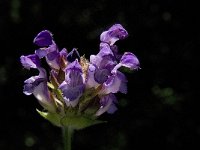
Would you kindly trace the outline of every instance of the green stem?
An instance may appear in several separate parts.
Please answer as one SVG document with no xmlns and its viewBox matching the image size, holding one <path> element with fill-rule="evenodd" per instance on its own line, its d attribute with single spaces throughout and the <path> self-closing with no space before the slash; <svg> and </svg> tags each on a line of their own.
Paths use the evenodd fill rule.
<svg viewBox="0 0 200 150">
<path fill-rule="evenodd" d="M 71 150 L 71 146 L 73 133 L 73 128 L 71 127 L 62 127 L 63 137 L 64 150 Z"/>
</svg>

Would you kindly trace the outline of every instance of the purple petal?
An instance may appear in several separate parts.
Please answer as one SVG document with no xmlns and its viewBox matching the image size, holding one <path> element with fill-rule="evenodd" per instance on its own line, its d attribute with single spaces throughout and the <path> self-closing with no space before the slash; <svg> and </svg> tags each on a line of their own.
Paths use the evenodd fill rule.
<svg viewBox="0 0 200 150">
<path fill-rule="evenodd" d="M 80 95 L 82 95 L 84 87 L 84 85 L 82 84 L 76 86 L 72 86 L 69 84 L 68 84 L 64 81 L 60 87 L 59 87 L 61 90 L 63 94 L 63 96 L 65 100 L 69 99 L 69 101 L 73 101 L 80 97 Z"/>
<path fill-rule="evenodd" d="M 91 55 L 90 58 L 91 64 L 94 65 L 96 69 L 95 68 L 94 78 L 96 82 L 100 84 L 104 83 L 107 79 L 110 74 L 111 76 L 111 71 L 114 67 L 116 65 L 114 61 L 113 60 L 113 56 L 111 55 L 106 55 L 102 57 L 98 55 L 94 56 L 96 55 Z"/>
<path fill-rule="evenodd" d="M 47 54 L 47 58 L 50 62 L 51 61 L 57 58 L 58 56 L 59 58 L 59 52 L 55 50 L 55 51 L 50 52 Z"/>
<path fill-rule="evenodd" d="M 59 52 L 56 44 L 54 44 L 50 45 L 48 48 L 44 48 L 36 50 L 35 53 L 40 59 L 44 57 L 47 57 L 48 60 L 51 61 L 55 59 L 59 56 Z"/>
<path fill-rule="evenodd" d="M 24 56 L 23 54 L 20 58 L 21 64 L 22 64 L 24 68 L 28 69 L 32 68 L 36 68 L 40 66 L 40 61 L 38 56 L 34 54 L 32 55 Z"/>
<path fill-rule="evenodd" d="M 139 66 L 140 66 L 139 60 L 137 58 L 134 54 L 129 52 L 125 52 L 121 59 L 119 64 L 118 64 L 113 68 L 112 73 L 116 73 L 119 68 L 123 66 L 124 67 L 131 69 L 129 70 L 134 70 L 140 68 Z"/>
<path fill-rule="evenodd" d="M 37 99 L 42 106 L 46 109 L 50 111 L 55 111 L 54 106 L 51 100 L 47 85 L 47 79 L 46 72 L 43 68 L 39 68 L 40 73 L 39 74 L 38 76 L 34 76 L 26 80 L 25 79 L 24 91 L 23 89 L 24 94 L 29 95 L 33 94 Z"/>
<path fill-rule="evenodd" d="M 59 52 L 56 44 L 54 44 L 50 45 L 48 48 L 44 48 L 36 50 L 35 53 L 40 59 L 44 57 L 45 57 L 48 64 L 51 68 L 59 70 L 60 66 L 60 54 Z M 64 53 L 63 50 L 62 53 Z"/>
<path fill-rule="evenodd" d="M 95 55 L 92 55 L 90 56 L 90 60 L 91 64 L 95 66 L 96 70 L 95 68 L 94 78 L 97 83 L 101 84 L 105 82 L 111 74 L 111 70 L 113 69 L 116 64 L 117 63 L 113 60 L 114 58 L 113 56 L 109 54 L 107 55 L 102 56 L 99 54 Z"/>
<path fill-rule="evenodd" d="M 111 71 L 117 63 L 114 59 L 114 57 L 110 55 L 109 55 L 102 57 L 102 59 L 98 67 L 101 69 L 108 69 L 111 73 Z"/>
<path fill-rule="evenodd" d="M 62 57 L 67 58 L 67 49 L 63 48 L 60 52 L 60 56 L 64 56 Z"/>
<path fill-rule="evenodd" d="M 111 55 L 104 55 L 103 57 L 97 54 L 98 55 L 91 55 L 90 58 L 90 63 L 97 67 L 101 69 L 106 69 L 104 68 L 111 70 L 113 69 L 116 64 L 116 61 L 115 61 L 113 56 Z"/>
<path fill-rule="evenodd" d="M 100 66 L 101 60 L 102 62 L 102 57 L 97 55 L 90 55 L 90 63 L 96 66 Z"/>
<path fill-rule="evenodd" d="M 99 116 L 107 111 L 107 112 L 112 113 L 114 113 L 117 109 L 115 105 L 114 104 L 115 100 L 116 102 L 116 98 L 114 94 L 108 94 L 108 95 L 101 97 L 100 102 L 100 109 L 96 112 L 96 116 Z"/>
<path fill-rule="evenodd" d="M 53 44 L 47 48 L 46 51 L 47 51 L 46 60 L 48 64 L 51 68 L 58 69 L 60 68 L 59 60 L 60 56 L 59 52 L 57 48 L 57 45 L 55 44 Z"/>
<path fill-rule="evenodd" d="M 103 84 L 103 87 L 99 94 L 103 94 L 116 93 L 118 92 L 125 93 L 126 95 L 127 91 L 127 80 L 124 74 L 118 71 L 116 73 L 109 77 L 107 81 L 105 81 L 107 82 Z"/>
<path fill-rule="evenodd" d="M 78 60 L 73 61 L 72 63 L 68 64 L 68 65 L 65 71 L 67 72 L 69 70 L 76 70 L 82 73 L 82 69 L 80 64 L 79 64 Z"/>
<path fill-rule="evenodd" d="M 111 49 L 109 44 L 105 43 L 101 42 L 103 43 L 100 43 L 100 52 L 97 54 L 102 57 L 108 55 L 110 55 L 114 56 L 114 55 Z"/>
<path fill-rule="evenodd" d="M 120 61 L 120 62 L 122 65 L 123 66 L 128 68 L 132 70 L 134 69 L 138 69 L 140 65 L 138 58 L 132 53 L 130 52 L 125 52 Z"/>
<path fill-rule="evenodd" d="M 82 70 L 80 65 L 76 59 L 75 61 L 68 65 L 65 71 L 66 71 L 65 81 L 63 81 L 59 87 L 61 90 L 64 98 L 67 105 L 70 105 L 74 107 L 77 103 L 84 90 L 85 87 L 84 82 L 83 76 L 82 74 Z M 71 102 L 74 101 L 76 102 Z"/>
<path fill-rule="evenodd" d="M 37 86 L 41 83 L 47 80 L 46 77 L 47 79 L 46 75 L 46 71 L 44 69 L 40 68 L 38 69 L 39 71 L 40 72 L 38 76 L 35 76 L 31 77 L 23 82 L 25 83 L 24 90 L 24 94 L 29 95 L 31 95 L 34 91 Z"/>
<path fill-rule="evenodd" d="M 89 63 L 88 73 L 87 71 L 86 85 L 87 88 L 96 87 L 99 85 L 95 80 L 94 77 L 95 72 L 96 68 L 94 65 L 90 64 Z"/>
<path fill-rule="evenodd" d="M 104 83 L 108 78 L 108 75 L 110 75 L 110 71 L 107 69 L 96 69 L 94 76 L 95 81 L 99 83 L 100 84 Z"/>
<path fill-rule="evenodd" d="M 25 83 L 23 92 L 24 92 L 25 95 L 31 95 L 34 91 L 37 86 L 41 83 L 44 82 L 44 78 L 39 78 L 39 76 L 34 76 L 30 78 L 26 80 L 25 80 L 24 84 Z"/>
<path fill-rule="evenodd" d="M 35 50 L 35 53 L 40 59 L 46 56 L 47 54 L 47 53 L 46 49 L 39 49 Z"/>
<path fill-rule="evenodd" d="M 47 31 L 49 30 L 43 30 L 45 31 L 41 31 L 34 39 L 33 43 L 41 47 L 45 47 L 50 45 L 54 43 L 53 40 L 51 32 Z"/>
<path fill-rule="evenodd" d="M 113 45 L 116 41 L 126 38 L 128 35 L 127 31 L 119 24 L 117 24 L 113 25 L 108 31 L 105 31 L 101 34 L 100 39 L 103 43 L 104 42 L 111 44 L 109 45 Z"/>
</svg>

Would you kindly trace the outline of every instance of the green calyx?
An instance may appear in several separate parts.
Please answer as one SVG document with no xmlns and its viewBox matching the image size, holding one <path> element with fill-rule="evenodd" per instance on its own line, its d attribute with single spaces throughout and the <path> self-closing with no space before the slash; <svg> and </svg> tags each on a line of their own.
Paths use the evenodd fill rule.
<svg viewBox="0 0 200 150">
<path fill-rule="evenodd" d="M 67 115 L 63 116 L 56 113 L 46 112 L 41 111 L 37 109 L 37 111 L 41 116 L 49 121 L 56 126 L 61 127 L 70 127 L 77 130 L 81 129 L 94 125 L 102 123 L 105 123 L 105 121 L 98 120 L 95 118 L 90 118 L 86 116 L 80 115 Z"/>
</svg>

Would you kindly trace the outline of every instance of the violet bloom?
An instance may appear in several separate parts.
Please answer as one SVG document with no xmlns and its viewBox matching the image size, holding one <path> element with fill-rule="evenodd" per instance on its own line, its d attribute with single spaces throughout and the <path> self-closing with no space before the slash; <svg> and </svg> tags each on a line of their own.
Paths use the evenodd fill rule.
<svg viewBox="0 0 200 150">
<path fill-rule="evenodd" d="M 127 31 L 121 26 L 121 25 L 117 24 L 111 27 L 108 31 L 104 31 L 101 35 L 100 52 L 96 55 L 91 55 L 90 60 L 91 63 L 96 67 L 94 72 L 94 80 L 99 83 L 100 80 L 102 84 L 103 82 L 103 89 L 99 92 L 102 94 L 116 93 L 119 92 L 126 93 L 127 91 L 127 87 L 126 85 L 127 81 L 125 75 L 119 71 L 117 70 L 122 66 L 131 69 L 129 70 L 134 70 L 139 68 L 139 62 L 136 56 L 130 52 L 126 52 L 120 57 L 119 58 L 120 54 L 118 54 L 118 50 L 116 45 L 114 45 L 117 40 L 125 39 L 128 35 Z M 95 87 L 95 83 L 93 81 L 94 85 Z M 89 74 L 91 74 L 90 71 Z"/>
<path fill-rule="evenodd" d="M 91 69 L 88 70 L 88 73 L 91 79 L 89 80 L 88 81 L 89 87 L 96 87 L 99 85 L 97 84 L 102 84 L 102 89 L 98 92 L 99 97 L 102 97 L 102 95 L 106 95 L 108 94 L 120 92 L 123 93 L 127 93 L 127 80 L 124 74 L 118 70 L 119 68 L 124 67 L 125 67 L 131 70 L 137 70 L 139 67 L 139 61 L 136 56 L 132 53 L 130 52 L 126 52 L 122 55 L 118 53 L 118 49 L 116 45 L 114 45 L 116 41 L 121 40 L 127 37 L 128 35 L 127 31 L 121 26 L 121 25 L 117 24 L 111 27 L 108 31 L 105 31 L 101 34 L 100 39 L 101 40 L 99 53 L 96 55 L 91 55 L 90 59 L 90 63 L 91 63 L 93 67 L 90 66 Z M 103 109 L 107 108 L 108 110 L 110 109 L 106 107 Z M 108 103 L 111 101 L 107 101 Z M 108 106 L 110 105 L 105 105 Z"/>
<path fill-rule="evenodd" d="M 28 69 L 33 68 L 39 68 L 40 66 L 40 61 L 38 56 L 34 54 L 26 56 L 22 55 L 20 58 L 20 60 L 24 68 Z"/>
<path fill-rule="evenodd" d="M 59 87 L 61 90 L 63 94 L 63 97 L 67 106 L 72 106 L 72 107 L 76 106 L 78 102 L 80 97 L 82 94 L 84 90 L 84 81 L 82 73 L 82 69 L 78 61 L 76 59 L 75 61 L 68 65 L 65 71 L 65 79 L 61 84 Z"/>
<path fill-rule="evenodd" d="M 117 63 L 114 58 L 114 56 L 111 49 L 109 45 L 104 43 L 101 43 L 100 46 L 100 52 L 96 55 L 91 55 L 90 58 L 90 63 L 95 67 L 94 71 L 94 75 L 93 77 L 96 82 L 100 84 L 103 84 L 108 78 L 111 74 L 111 71 Z M 88 73 L 89 75 L 91 74 L 90 69 Z M 95 81 L 94 84 L 96 84 Z"/>
<path fill-rule="evenodd" d="M 96 113 L 96 114 L 94 115 L 99 116 L 105 112 L 107 112 L 111 114 L 115 112 L 117 110 L 117 106 L 116 108 L 115 103 L 117 103 L 117 100 L 114 94 L 110 94 L 103 96 L 102 98 L 101 96 L 100 103 L 100 108 Z"/>
<path fill-rule="evenodd" d="M 22 56 L 20 58 L 21 62 L 24 67 L 24 68 L 28 69 L 33 68 L 38 69 L 39 73 L 39 75 L 31 77 L 23 82 L 25 83 L 23 91 L 24 94 L 29 95 L 33 94 L 37 99 L 42 106 L 46 109 L 52 112 L 56 111 L 55 110 L 52 100 L 50 97 L 50 93 L 48 92 L 47 83 L 47 75 L 45 69 L 44 69 L 40 67 L 40 63 L 39 59 L 37 55 L 33 54 L 34 55 Z"/>
<path fill-rule="evenodd" d="M 112 26 L 109 30 L 105 31 L 101 34 L 100 39 L 102 42 L 105 42 L 109 44 L 109 45 L 113 45 L 116 41 L 121 40 L 127 37 L 128 35 L 127 31 L 121 26 L 123 25 L 117 24 L 116 24 Z"/>
<path fill-rule="evenodd" d="M 53 36 L 52 33 L 47 30 L 43 30 L 45 31 L 41 31 L 34 39 L 33 43 L 41 47 L 48 47 L 48 46 L 53 44 L 54 42 L 52 36 Z"/>
<path fill-rule="evenodd" d="M 120 92 L 126 94 L 127 92 L 127 85 L 128 81 L 124 73 L 120 71 L 120 67 L 125 67 L 130 70 L 138 70 L 140 65 L 138 58 L 131 52 L 120 53 L 116 45 L 115 46 L 116 41 L 125 39 L 128 35 L 128 33 L 121 24 L 116 24 L 102 33 L 100 36 L 100 41 L 99 52 L 95 55 L 91 55 L 88 61 L 84 56 L 80 56 L 78 51 L 75 47 L 69 54 L 65 48 L 60 51 L 53 38 L 53 34 L 47 30 L 42 31 L 34 38 L 33 43 L 39 47 L 34 53 L 26 56 L 22 55 L 20 59 L 22 66 L 27 69 L 37 69 L 40 73 L 24 81 L 24 94 L 29 95 L 33 94 L 42 106 L 47 112 L 38 112 L 44 117 L 57 126 L 72 126 L 79 129 L 94 123 L 94 118 L 97 118 L 105 112 L 114 113 L 117 109 L 117 100 L 114 94 Z M 40 62 L 43 58 L 46 62 L 48 68 L 43 68 Z M 77 124 L 77 119 L 81 121 L 84 125 Z M 88 119 L 90 119 L 90 123 L 88 123 Z M 67 118 L 71 121 L 66 121 Z"/>
<path fill-rule="evenodd" d="M 44 57 L 45 57 L 48 64 L 52 69 L 56 69 L 58 70 L 60 69 L 61 57 L 64 55 L 66 55 L 66 53 L 63 53 L 64 51 L 59 52 L 58 48 L 56 44 L 53 39 L 51 32 L 47 30 L 43 30 L 45 31 L 42 31 L 35 37 L 33 42 L 40 47 L 40 48 L 35 51 L 35 53 L 40 59 Z M 64 50 L 66 51 L 65 48 Z"/>
</svg>

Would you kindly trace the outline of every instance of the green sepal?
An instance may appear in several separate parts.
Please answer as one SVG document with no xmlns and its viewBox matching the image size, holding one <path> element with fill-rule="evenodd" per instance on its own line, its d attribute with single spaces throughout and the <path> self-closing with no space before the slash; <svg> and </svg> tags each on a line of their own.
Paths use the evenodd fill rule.
<svg viewBox="0 0 200 150">
<path fill-rule="evenodd" d="M 102 123 L 106 123 L 106 121 L 97 120 L 94 118 L 95 119 L 91 118 L 90 118 L 83 116 L 62 116 L 58 114 L 49 112 L 44 112 L 37 109 L 37 111 L 41 116 L 49 121 L 53 124 L 59 127 L 72 127 L 72 128 L 77 130 L 86 128 L 87 127 L 98 124 Z"/>
<path fill-rule="evenodd" d="M 44 112 L 37 109 L 36 110 L 41 116 L 49 121 L 56 126 L 61 127 L 60 120 L 61 119 L 60 115 L 56 114 L 57 113 Z"/>
<path fill-rule="evenodd" d="M 64 117 L 61 119 L 61 123 L 62 125 L 67 127 L 71 127 L 77 130 L 83 129 L 90 126 L 102 123 L 106 123 L 106 121 L 97 120 L 88 118 L 86 117 L 81 116 L 67 117 L 68 116 Z"/>
</svg>

